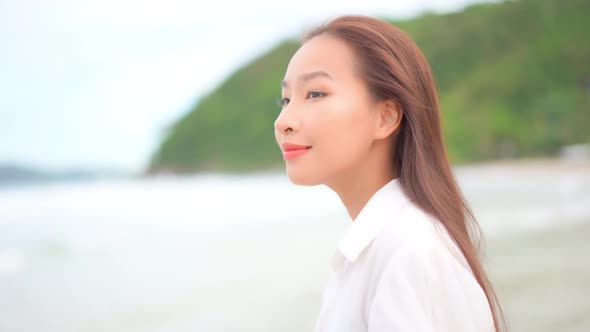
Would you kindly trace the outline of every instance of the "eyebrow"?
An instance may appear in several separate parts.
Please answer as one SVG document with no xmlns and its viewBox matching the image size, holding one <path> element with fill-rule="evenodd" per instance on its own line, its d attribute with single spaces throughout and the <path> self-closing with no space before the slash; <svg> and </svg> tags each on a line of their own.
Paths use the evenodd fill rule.
<svg viewBox="0 0 590 332">
<path fill-rule="evenodd" d="M 313 72 L 305 73 L 299 76 L 298 80 L 304 82 L 319 77 L 324 77 L 333 80 L 332 76 L 330 76 L 327 72 L 323 71 L 315 71 Z M 287 88 L 289 84 L 285 81 L 281 81 L 283 82 L 281 84 L 283 88 Z"/>
</svg>

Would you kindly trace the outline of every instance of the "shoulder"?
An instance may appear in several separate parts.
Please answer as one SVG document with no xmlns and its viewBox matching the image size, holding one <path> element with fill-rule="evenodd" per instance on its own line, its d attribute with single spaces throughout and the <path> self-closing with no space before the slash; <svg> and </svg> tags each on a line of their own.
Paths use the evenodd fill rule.
<svg viewBox="0 0 590 332">
<path fill-rule="evenodd" d="M 371 254 L 380 264 L 380 271 L 411 274 L 432 273 L 440 273 L 455 274 L 471 283 L 478 286 L 467 261 L 458 247 L 441 222 L 437 219 L 424 212 L 412 203 L 408 203 L 397 215 L 391 216 L 392 220 L 388 221 L 381 231 L 376 237 L 371 247 Z"/>
<path fill-rule="evenodd" d="M 493 331 L 493 320 L 486 295 L 473 276 L 457 263 L 455 259 L 443 250 L 437 250 L 435 246 L 429 247 L 408 247 L 390 260 L 379 278 L 369 309 L 369 326 L 372 326 L 374 331 L 390 330 L 437 331 Z"/>
<path fill-rule="evenodd" d="M 490 331 L 493 324 L 486 295 L 480 287 L 464 259 L 442 226 L 436 225 L 438 221 L 410 207 L 403 212 L 404 222 L 416 224 L 401 229 L 391 226 L 381 234 L 381 240 L 392 237 L 402 242 L 390 252 L 377 282 L 371 309 L 373 326 L 383 326 L 424 331 L 442 330 L 447 331 Z M 390 315 L 392 308 L 397 312 L 396 319 Z"/>
<path fill-rule="evenodd" d="M 452 239 L 441 222 L 423 211 L 413 203 L 408 201 L 406 205 L 400 210 L 398 214 L 384 217 L 388 219 L 385 225 L 376 237 L 373 245 L 377 251 L 386 256 L 417 255 L 424 255 L 435 248 L 441 248 L 445 247 L 455 255 L 458 250 Z M 461 259 L 461 255 L 457 258 Z"/>
<path fill-rule="evenodd" d="M 493 331 L 493 322 L 486 295 L 473 275 L 464 257 L 440 221 L 424 212 L 412 203 L 407 203 L 396 215 L 386 216 L 388 220 L 373 242 L 371 253 L 380 263 L 369 311 L 369 330 L 458 331 Z"/>
</svg>

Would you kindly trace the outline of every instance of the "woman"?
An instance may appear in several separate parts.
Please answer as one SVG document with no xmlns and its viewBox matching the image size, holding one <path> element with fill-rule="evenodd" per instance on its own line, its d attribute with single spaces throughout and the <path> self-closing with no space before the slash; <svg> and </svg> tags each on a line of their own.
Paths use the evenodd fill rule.
<svg viewBox="0 0 590 332">
<path fill-rule="evenodd" d="M 475 243 L 478 239 L 477 224 L 457 185 L 447 157 L 441 131 L 439 108 L 434 80 L 429 64 L 415 43 L 403 32 L 387 22 L 366 16 L 342 16 L 306 34 L 300 47 L 290 60 L 282 86 L 281 111 L 274 124 L 276 138 L 282 150 L 289 179 L 299 185 L 326 185 L 337 193 L 348 211 L 352 222 L 333 257 L 333 271 L 323 293 L 321 309 L 315 325 L 315 331 L 499 331 L 505 327 L 500 307 L 491 284 L 482 266 Z"/>
</svg>

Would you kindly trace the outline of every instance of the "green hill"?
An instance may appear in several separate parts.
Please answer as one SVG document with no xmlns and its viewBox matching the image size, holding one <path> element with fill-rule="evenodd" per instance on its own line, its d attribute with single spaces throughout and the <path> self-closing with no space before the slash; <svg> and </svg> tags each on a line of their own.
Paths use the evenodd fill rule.
<svg viewBox="0 0 590 332">
<path fill-rule="evenodd" d="M 462 12 L 442 15 L 426 14 L 412 20 L 391 21 L 408 33 L 423 50 L 433 69 L 439 93 L 446 142 L 453 162 L 475 161 L 511 157 L 552 155 L 563 145 L 590 141 L 590 39 L 587 35 L 590 30 L 590 1 L 560 0 L 538 1 L 524 1 L 473 5 Z M 274 140 L 273 123 L 280 110 L 275 101 L 280 97 L 280 82 L 290 58 L 299 46 L 296 41 L 284 41 L 264 55 L 239 69 L 210 94 L 203 97 L 191 111 L 170 126 L 160 147 L 153 156 L 146 172 L 151 173 L 160 171 L 189 172 L 206 170 L 227 171 L 264 169 L 283 164 L 280 151 Z"/>
</svg>

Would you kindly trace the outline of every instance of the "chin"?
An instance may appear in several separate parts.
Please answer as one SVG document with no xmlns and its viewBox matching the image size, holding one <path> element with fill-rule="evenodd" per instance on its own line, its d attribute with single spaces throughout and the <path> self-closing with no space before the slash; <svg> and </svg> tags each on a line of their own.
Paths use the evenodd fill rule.
<svg viewBox="0 0 590 332">
<path fill-rule="evenodd" d="M 321 182 L 309 172 L 298 172 L 291 170 L 290 171 L 288 167 L 287 168 L 286 172 L 289 179 L 293 184 L 304 186 L 313 186 L 321 184 Z"/>
</svg>

